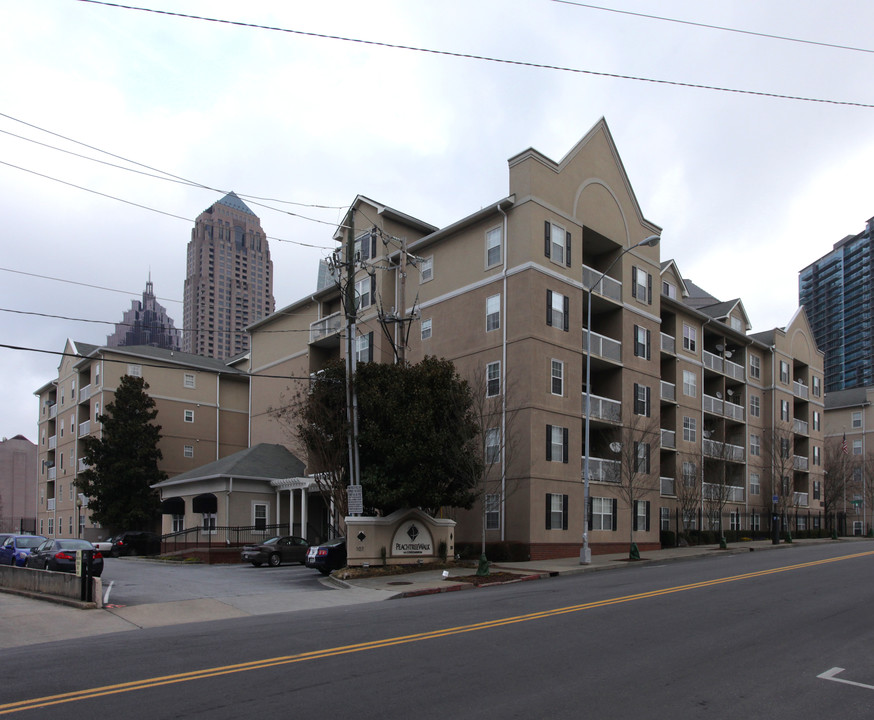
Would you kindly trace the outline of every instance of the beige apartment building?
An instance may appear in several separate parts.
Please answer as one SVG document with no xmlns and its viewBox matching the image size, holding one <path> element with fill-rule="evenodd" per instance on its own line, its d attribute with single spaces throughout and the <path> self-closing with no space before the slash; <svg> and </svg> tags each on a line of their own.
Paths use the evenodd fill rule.
<svg viewBox="0 0 874 720">
<path fill-rule="evenodd" d="M 49 536 L 103 539 L 107 532 L 92 522 L 87 511 L 88 498 L 78 492 L 74 483 L 79 472 L 85 469 L 81 439 L 89 435 L 99 435 L 101 428 L 97 418 L 113 400 L 120 378 L 124 375 L 143 377 L 149 385 L 148 393 L 155 400 L 158 413 L 156 421 L 162 427 L 159 447 L 164 455 L 159 467 L 170 476 L 175 476 L 244 449 L 248 446 L 248 376 L 223 361 L 147 346 L 101 347 L 68 340 L 58 370 L 58 375 L 36 391 L 39 403 L 36 517 L 38 533 Z M 180 527 L 198 527 L 205 519 L 191 507 L 174 508 L 173 523 Z"/>
<path fill-rule="evenodd" d="M 355 237 L 355 286 L 358 309 L 354 353 L 357 361 L 395 362 L 402 347 L 404 360 L 414 363 L 429 355 L 447 358 L 491 400 L 492 415 L 485 452 L 495 478 L 473 511 L 446 510 L 458 521 L 456 544 L 478 543 L 485 523 L 487 541 L 523 543 L 532 559 L 579 554 L 586 520 L 593 553 L 627 549 L 632 538 L 642 548 L 659 546 L 661 532 L 705 528 L 766 533 L 774 511 L 795 530 L 820 524 L 822 463 L 822 355 L 816 348 L 802 309 L 784 329 L 753 335 L 741 300 L 721 302 L 682 277 L 675 262 L 660 260 L 659 247 L 639 244 L 662 231 L 642 214 L 606 123 L 602 120 L 558 163 L 531 148 L 509 159 L 509 195 L 446 227 L 438 228 L 359 195 L 334 238 Z M 288 423 L 277 422 L 276 414 L 328 360 L 344 357 L 347 330 L 339 289 L 335 284 L 301 300 L 251 326 L 251 438 L 293 446 Z M 589 395 L 589 501 L 584 493 L 586 391 Z M 347 259 L 342 253 L 333 265 L 340 274 Z"/>
</svg>

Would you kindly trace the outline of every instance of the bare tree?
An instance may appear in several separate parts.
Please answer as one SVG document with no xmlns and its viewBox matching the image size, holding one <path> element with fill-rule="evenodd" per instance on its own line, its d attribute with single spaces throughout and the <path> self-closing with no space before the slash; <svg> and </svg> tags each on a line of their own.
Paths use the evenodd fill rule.
<svg viewBox="0 0 874 720">
<path fill-rule="evenodd" d="M 683 530 L 686 534 L 693 529 L 693 522 L 696 518 L 702 502 L 702 488 L 699 470 L 700 455 L 686 453 L 678 456 L 681 463 L 681 477 L 677 480 L 676 491 L 679 509 L 682 515 Z"/>
<path fill-rule="evenodd" d="M 721 538 L 720 542 L 724 542 L 723 516 L 726 505 L 742 496 L 743 488 L 732 483 L 729 471 L 731 464 L 743 459 L 743 449 L 736 445 L 730 443 L 705 438 L 705 472 L 702 496 L 707 516 L 709 520 L 709 530 L 717 529 Z"/>
<path fill-rule="evenodd" d="M 477 441 L 482 469 L 476 492 L 481 509 L 481 556 L 486 556 L 486 539 L 490 514 L 497 512 L 517 487 L 508 485 L 507 469 L 511 464 L 519 442 L 519 434 L 514 431 L 519 409 L 509 406 L 514 393 L 515 382 L 508 375 L 500 376 L 500 370 L 490 373 L 490 365 L 476 365 L 467 379 L 473 398 L 473 410 L 479 429 Z"/>
<path fill-rule="evenodd" d="M 628 509 L 629 517 L 629 529 L 630 555 L 633 559 L 637 555 L 634 540 L 638 503 L 652 493 L 658 490 L 659 475 L 652 471 L 653 465 L 652 458 L 657 455 L 660 444 L 660 425 L 658 417 L 650 417 L 631 413 L 619 431 L 619 443 L 611 443 L 611 449 L 618 453 L 619 461 L 615 470 L 615 479 L 620 497 Z"/>
<path fill-rule="evenodd" d="M 827 522 L 833 531 L 837 532 L 838 528 L 833 523 L 838 513 L 846 509 L 847 491 L 851 491 L 855 469 L 858 465 L 859 457 L 848 454 L 845 443 L 835 438 L 826 441 L 824 452 L 824 473 L 822 495 L 822 503 Z"/>
<path fill-rule="evenodd" d="M 797 507 L 800 500 L 794 489 L 793 478 L 795 467 L 795 463 L 793 455 L 793 446 L 794 434 L 788 427 L 776 426 L 766 431 L 762 439 L 762 450 L 766 460 L 766 485 L 768 489 L 772 508 L 772 514 L 777 516 L 779 522 L 788 522 L 790 510 Z"/>
<path fill-rule="evenodd" d="M 874 452 L 869 452 L 865 457 L 862 464 L 862 485 L 859 489 L 863 499 L 863 517 L 865 532 L 867 534 L 871 532 L 874 527 Z M 869 523 L 869 517 L 873 520 Z"/>
</svg>

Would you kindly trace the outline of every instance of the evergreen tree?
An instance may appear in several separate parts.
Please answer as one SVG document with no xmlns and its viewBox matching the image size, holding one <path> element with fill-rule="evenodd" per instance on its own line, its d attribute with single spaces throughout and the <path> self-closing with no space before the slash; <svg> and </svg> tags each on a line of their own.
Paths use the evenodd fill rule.
<svg viewBox="0 0 874 720">
<path fill-rule="evenodd" d="M 83 439 L 85 454 L 84 460 L 90 467 L 79 474 L 76 483 L 80 491 L 89 497 L 89 510 L 92 520 L 115 532 L 127 529 L 148 529 L 159 515 L 160 505 L 159 494 L 150 486 L 166 478 L 166 474 L 157 467 L 162 454 L 158 447 L 161 427 L 153 423 L 158 413 L 153 399 L 145 392 L 150 386 L 141 378 L 126 375 L 121 378 L 114 401 L 106 405 L 105 413 L 96 418 L 102 425 L 102 437 L 88 436 Z"/>
</svg>

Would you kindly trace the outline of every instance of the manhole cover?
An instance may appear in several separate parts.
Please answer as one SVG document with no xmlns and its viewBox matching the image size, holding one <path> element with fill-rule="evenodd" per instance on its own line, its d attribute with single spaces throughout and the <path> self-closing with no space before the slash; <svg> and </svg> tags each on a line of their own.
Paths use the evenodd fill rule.
<svg viewBox="0 0 874 720">
<path fill-rule="evenodd" d="M 393 581 L 386 584 L 391 585 L 410 585 L 413 583 L 409 581 Z"/>
</svg>

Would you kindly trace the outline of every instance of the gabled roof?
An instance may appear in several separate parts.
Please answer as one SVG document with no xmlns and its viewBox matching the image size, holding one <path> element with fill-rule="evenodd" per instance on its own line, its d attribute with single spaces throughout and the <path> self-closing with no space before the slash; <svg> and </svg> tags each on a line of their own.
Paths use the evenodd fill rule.
<svg viewBox="0 0 874 720">
<path fill-rule="evenodd" d="M 686 297 L 689 293 L 686 283 L 686 281 L 679 269 L 674 259 L 669 259 L 660 262 L 660 275 L 663 275 L 671 269 L 680 283 L 681 295 L 682 297 Z"/>
<path fill-rule="evenodd" d="M 246 373 L 230 366 L 229 361 L 144 345 L 136 346 L 111 347 L 87 345 L 83 343 L 73 343 L 81 355 L 86 359 L 102 354 L 109 353 L 132 357 L 143 360 L 154 360 L 179 365 L 190 368 L 219 373 L 225 373 L 235 375 L 245 375 Z"/>
<path fill-rule="evenodd" d="M 358 194 L 349 208 L 354 208 L 362 203 L 366 203 L 375 209 L 378 214 L 411 227 L 426 235 L 434 232 L 439 229 L 431 224 L 404 213 L 391 207 L 373 200 L 360 194 Z M 348 212 L 344 217 L 343 221 L 334 234 L 333 239 L 339 242 L 346 238 L 346 225 L 349 216 Z M 364 231 L 364 226 L 359 227 L 359 231 Z"/>
<path fill-rule="evenodd" d="M 262 443 L 160 482 L 151 487 L 162 488 L 198 480 L 220 477 L 226 477 L 271 480 L 298 477 L 303 477 L 305 470 L 305 465 L 283 445 Z"/>
<path fill-rule="evenodd" d="M 868 394 L 872 387 L 857 387 L 843 390 L 829 392 L 825 394 L 824 403 L 826 409 L 835 409 L 839 408 L 864 406 L 869 404 Z"/>
</svg>

